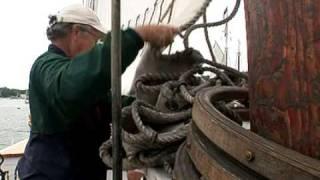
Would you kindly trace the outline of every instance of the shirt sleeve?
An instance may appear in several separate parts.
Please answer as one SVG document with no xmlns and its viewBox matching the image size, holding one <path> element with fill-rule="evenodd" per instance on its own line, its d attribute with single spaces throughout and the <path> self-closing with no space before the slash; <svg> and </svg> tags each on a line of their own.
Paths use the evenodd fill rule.
<svg viewBox="0 0 320 180">
<path fill-rule="evenodd" d="M 98 43 L 89 51 L 75 57 L 70 62 L 70 59 L 53 58 L 38 66 L 35 70 L 38 72 L 37 77 L 41 85 L 42 94 L 46 97 L 50 105 L 56 108 L 58 112 L 71 116 L 77 112 L 90 105 L 95 103 L 106 95 L 111 86 L 111 54 L 110 50 L 111 46 L 111 38 L 109 33 L 106 37 L 103 43 Z M 143 46 L 143 41 L 139 35 L 132 29 L 127 30 L 122 32 L 122 73 L 128 65 L 134 60 L 139 51 Z"/>
</svg>

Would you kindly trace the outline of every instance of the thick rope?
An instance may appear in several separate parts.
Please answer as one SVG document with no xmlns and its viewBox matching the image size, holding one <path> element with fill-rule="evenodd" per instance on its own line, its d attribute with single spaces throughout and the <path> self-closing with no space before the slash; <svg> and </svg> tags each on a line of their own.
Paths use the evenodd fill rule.
<svg viewBox="0 0 320 180">
<path fill-rule="evenodd" d="M 235 86 L 236 84 L 232 81 L 230 77 L 242 79 L 245 79 L 246 75 L 236 70 L 217 63 L 208 61 L 203 58 L 199 58 L 199 62 L 209 65 L 211 67 L 203 67 L 199 65 L 181 74 L 170 75 L 161 73 L 159 74 L 147 74 L 140 77 L 136 84 L 137 94 L 141 93 L 147 98 L 153 94 L 148 92 L 158 91 L 157 100 L 156 105 L 150 104 L 138 98 L 132 105 L 122 109 L 122 121 L 124 129 L 122 132 L 122 143 L 126 158 L 123 159 L 123 163 L 124 169 L 131 169 L 160 166 L 161 167 L 166 167 L 170 173 L 172 169 L 170 165 L 175 156 L 177 149 L 177 145 L 181 144 L 185 139 L 191 124 L 191 108 L 195 94 L 202 89 L 210 86 L 214 88 L 224 85 Z M 112 167 L 112 160 L 111 149 L 112 147 L 111 140 L 107 140 L 100 148 L 100 156 L 105 164 Z M 237 123 L 242 122 L 241 117 L 231 109 L 218 103 L 218 109 L 227 116 L 234 119 Z M 177 112 L 171 109 L 161 108 L 167 105 L 166 103 L 170 104 L 171 101 L 178 104 Z M 204 76 L 196 77 L 196 73 L 200 75 L 206 71 L 214 73 L 216 76 L 212 78 Z M 173 57 L 183 61 L 182 53 L 178 54 Z"/>
<path fill-rule="evenodd" d="M 143 92 L 159 92 L 162 84 L 170 80 L 178 80 L 181 75 L 181 73 L 148 73 L 143 75 L 136 81 L 135 85 L 138 92 L 138 90 L 139 90 Z"/>
<path fill-rule="evenodd" d="M 135 101 L 132 105 L 132 113 L 135 124 L 139 130 L 139 131 L 145 135 L 147 139 L 151 139 L 151 143 L 167 144 L 170 143 L 183 139 L 186 135 L 186 130 L 189 125 L 188 124 L 177 128 L 173 128 L 172 130 L 160 133 L 155 130 L 151 127 L 144 124 L 139 113 L 139 110 L 142 105 L 149 107 L 151 107 L 152 106 L 146 104 L 141 101 Z"/>
<path fill-rule="evenodd" d="M 188 48 L 189 46 L 189 37 L 192 31 L 194 31 L 196 29 L 206 27 L 213 27 L 217 26 L 222 25 L 230 21 L 236 15 L 238 11 L 240 6 L 241 0 L 237 0 L 234 8 L 230 15 L 226 18 L 220 21 L 212 23 L 201 24 L 197 24 L 192 26 L 188 29 L 186 31 L 184 35 L 184 44 L 185 48 Z M 202 11 L 201 16 L 203 13 Z M 204 8 L 203 12 L 205 10 Z"/>
<path fill-rule="evenodd" d="M 185 85 L 181 85 L 180 88 L 181 93 L 185 100 L 191 104 L 193 104 L 194 100 L 194 97 L 190 94 Z"/>
<path fill-rule="evenodd" d="M 192 76 L 197 73 L 202 73 L 206 71 L 212 72 L 214 73 L 225 82 L 229 85 L 231 86 L 235 86 L 235 85 L 228 76 L 221 71 L 215 68 L 211 67 L 203 67 L 199 66 L 192 69 L 183 74 L 179 79 L 182 83 L 180 87 L 179 88 L 184 99 L 191 104 L 193 104 L 194 100 L 193 94 L 188 91 L 186 86 L 184 82 L 191 76 Z"/>
<path fill-rule="evenodd" d="M 152 142 L 154 142 L 157 136 L 158 135 L 156 131 L 155 131 L 151 128 L 149 126 L 145 126 L 142 121 L 138 111 L 138 106 L 144 102 L 141 101 L 134 101 L 132 105 L 132 115 L 136 126 L 139 130 L 141 132 L 147 136 L 147 137 L 152 139 Z"/>
<path fill-rule="evenodd" d="M 201 60 L 202 63 L 207 64 L 212 66 L 223 70 L 235 76 L 246 79 L 247 81 L 248 79 L 248 75 L 244 73 L 240 72 L 237 70 L 233 68 L 229 67 L 225 65 L 214 62 L 211 61 L 203 58 Z"/>
<path fill-rule="evenodd" d="M 169 162 L 165 161 L 164 162 L 164 163 L 163 167 L 166 172 L 171 175 L 173 174 L 173 168 L 170 164 Z M 174 155 L 175 157 L 175 154 Z"/>
<path fill-rule="evenodd" d="M 188 129 L 189 129 L 190 123 L 186 124 L 184 124 L 179 127 L 168 132 L 160 133 L 159 134 L 157 139 L 156 140 L 157 143 L 162 144 L 168 144 L 182 140 L 186 137 Z"/>
<path fill-rule="evenodd" d="M 175 153 L 177 149 L 177 146 L 170 146 L 160 150 L 156 150 L 153 152 L 140 152 L 137 156 L 133 157 L 129 160 L 128 158 L 123 158 L 122 160 L 123 168 L 124 170 L 139 169 L 148 167 L 163 166 L 165 161 L 166 162 L 174 161 Z M 112 143 L 111 139 L 101 145 L 99 149 L 99 155 L 102 160 L 107 166 L 112 167 L 112 155 L 110 154 L 112 147 Z"/>
<path fill-rule="evenodd" d="M 187 101 L 185 101 L 179 91 L 179 86 L 182 84 L 178 82 L 180 81 L 167 81 L 161 88 L 160 93 L 156 103 L 155 108 L 159 111 L 166 112 L 164 113 L 173 112 L 184 111 L 189 108 L 191 108 L 191 107 Z M 195 83 L 195 84 L 200 80 L 194 79 L 195 80 L 190 79 L 189 78 L 190 82 L 187 82 L 191 84 Z"/>
<path fill-rule="evenodd" d="M 163 125 L 171 124 L 176 123 L 180 123 L 178 122 L 184 121 L 191 118 L 191 112 L 192 112 L 191 108 L 184 111 L 178 112 L 169 113 L 165 113 L 155 110 L 155 108 L 151 107 L 149 107 L 141 106 L 139 112 L 143 115 L 147 117 L 146 120 L 146 122 Z"/>
<path fill-rule="evenodd" d="M 204 12 L 207 8 L 209 5 L 211 1 L 212 0 L 206 0 L 203 4 L 203 6 L 201 8 L 196 14 L 190 21 L 184 24 L 179 27 L 180 32 L 184 31 L 194 24 L 197 23 L 195 22 L 199 20 L 198 19 L 202 16 Z"/>
<path fill-rule="evenodd" d="M 157 132 L 156 140 L 153 134 L 156 131 L 152 129 L 150 135 L 143 131 L 147 131 L 143 128 L 146 128 L 141 120 L 140 115 L 137 115 L 141 122 L 136 125 L 141 127 L 137 129 L 143 129 L 141 133 L 135 134 L 130 133 L 123 129 L 123 135 L 124 142 L 131 144 L 145 144 L 150 142 L 154 145 L 157 144 L 159 145 L 166 144 L 178 141 L 182 139 L 186 136 L 186 129 L 190 125 L 186 125 L 175 127 L 173 125 L 171 129 L 168 125 L 173 123 L 177 123 L 181 121 L 188 122 L 191 117 L 191 109 L 182 112 L 172 113 L 160 113 L 155 110 L 152 106 L 142 102 L 140 102 L 142 106 L 137 107 L 139 113 L 143 114 L 146 118 L 144 120 L 149 119 L 144 122 L 151 122 L 156 125 L 162 125 L 166 124 L 168 131 L 161 132 Z M 124 118 L 131 115 L 129 107 L 122 111 L 122 118 Z M 150 115 L 153 119 L 158 114 L 161 119 L 168 121 L 168 123 L 164 123 L 159 120 L 154 121 L 150 120 Z"/>
<path fill-rule="evenodd" d="M 229 77 L 223 72 L 213 67 L 204 67 L 198 66 L 184 73 L 179 79 L 182 82 L 184 82 L 192 76 L 197 73 L 201 74 L 206 71 L 211 72 L 217 75 L 222 80 L 227 83 L 227 85 L 233 86 L 235 85 Z"/>
<path fill-rule="evenodd" d="M 112 164 L 113 162 L 111 153 L 110 153 L 112 149 L 112 139 L 109 139 L 109 140 L 102 144 L 99 149 L 99 155 L 102 160 L 108 167 L 112 167 Z M 122 165 L 124 170 L 138 169 L 141 168 L 148 166 L 146 165 L 137 159 L 137 158 L 129 160 L 127 158 L 123 158 L 122 161 Z"/>
</svg>

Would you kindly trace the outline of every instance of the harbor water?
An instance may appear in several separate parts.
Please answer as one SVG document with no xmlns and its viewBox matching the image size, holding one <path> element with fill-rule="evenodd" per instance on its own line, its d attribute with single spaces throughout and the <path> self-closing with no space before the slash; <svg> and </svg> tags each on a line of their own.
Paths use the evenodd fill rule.
<svg viewBox="0 0 320 180">
<path fill-rule="evenodd" d="M 0 98 L 0 150 L 11 145 L 27 138 L 28 138 L 30 130 L 28 124 L 29 106 L 30 105 L 26 103 L 24 99 L 16 99 L 4 98 Z"/>
</svg>

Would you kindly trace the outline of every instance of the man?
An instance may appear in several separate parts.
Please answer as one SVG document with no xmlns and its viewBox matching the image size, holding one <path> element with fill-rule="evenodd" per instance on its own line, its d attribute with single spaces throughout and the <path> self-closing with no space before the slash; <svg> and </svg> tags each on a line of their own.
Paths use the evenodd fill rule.
<svg viewBox="0 0 320 180">
<path fill-rule="evenodd" d="M 106 31 L 93 11 L 80 5 L 74 5 L 65 8 L 56 15 L 51 17 L 47 31 L 47 37 L 52 42 L 47 51 L 35 61 L 30 72 L 29 91 L 30 108 L 32 119 L 32 123 L 30 137 L 23 157 L 18 164 L 18 173 L 21 180 L 44 180 L 48 179 L 55 180 L 73 179 L 78 180 L 105 180 L 106 168 L 100 159 L 98 150 L 100 145 L 110 137 L 110 131 L 108 127 L 111 120 L 110 73 L 110 35 L 104 35 Z M 132 29 L 128 29 L 122 32 L 122 72 L 132 62 L 145 41 L 160 47 L 171 43 L 177 30 L 172 27 L 151 25 Z"/>
</svg>

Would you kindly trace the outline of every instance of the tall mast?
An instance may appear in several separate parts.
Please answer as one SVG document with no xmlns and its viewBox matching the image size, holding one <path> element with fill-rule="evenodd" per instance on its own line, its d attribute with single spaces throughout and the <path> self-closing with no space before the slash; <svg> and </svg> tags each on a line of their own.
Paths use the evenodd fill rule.
<svg viewBox="0 0 320 180">
<path fill-rule="evenodd" d="M 228 65 L 228 40 L 229 36 L 228 38 L 229 34 L 228 27 L 228 21 L 225 25 L 225 33 L 224 31 L 225 35 L 225 55 L 226 65 Z M 227 7 L 224 12 L 223 14 L 223 18 L 229 17 L 228 16 L 228 7 Z"/>
<path fill-rule="evenodd" d="M 237 57 L 237 61 L 238 65 L 237 63 L 238 67 L 237 66 L 238 70 L 239 71 L 240 71 L 241 59 L 240 58 L 241 54 L 240 49 L 240 39 L 238 39 L 238 48 Z"/>
</svg>

